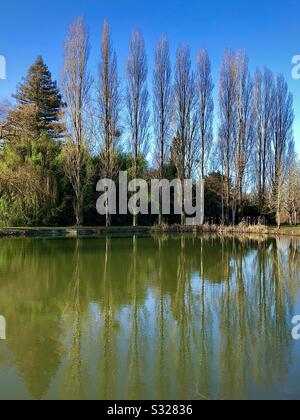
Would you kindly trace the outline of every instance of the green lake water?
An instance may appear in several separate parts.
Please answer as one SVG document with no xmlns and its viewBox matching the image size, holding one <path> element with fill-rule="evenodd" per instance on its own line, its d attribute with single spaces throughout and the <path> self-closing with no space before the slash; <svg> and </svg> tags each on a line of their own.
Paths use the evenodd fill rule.
<svg viewBox="0 0 300 420">
<path fill-rule="evenodd" d="M 294 238 L 272 238 L 255 236 L 251 238 L 184 237 L 86 239 L 0 239 L 0 399 L 258 399 L 300 399 L 300 342 L 292 339 L 292 318 L 300 313 L 300 241 Z"/>
</svg>

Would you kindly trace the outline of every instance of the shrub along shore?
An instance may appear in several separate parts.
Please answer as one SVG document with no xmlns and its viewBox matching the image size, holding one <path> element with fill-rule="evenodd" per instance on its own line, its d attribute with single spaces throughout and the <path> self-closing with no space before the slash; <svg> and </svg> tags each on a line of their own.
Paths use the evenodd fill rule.
<svg viewBox="0 0 300 420">
<path fill-rule="evenodd" d="M 283 236 L 293 236 L 300 237 L 300 226 L 283 226 L 279 229 L 275 227 L 269 227 L 261 225 L 249 226 L 243 224 L 235 226 L 220 226 L 214 225 L 192 226 L 171 225 L 171 226 L 164 225 L 148 226 L 139 226 L 135 227 L 129 226 L 107 227 L 70 227 L 26 228 L 0 228 L 0 237 L 76 237 L 93 236 L 104 237 L 108 236 L 113 237 L 117 237 L 137 235 L 148 235 L 160 233 L 169 234 L 178 234 L 191 233 L 198 234 L 207 233 L 223 235 L 234 234 L 253 234 Z"/>
</svg>

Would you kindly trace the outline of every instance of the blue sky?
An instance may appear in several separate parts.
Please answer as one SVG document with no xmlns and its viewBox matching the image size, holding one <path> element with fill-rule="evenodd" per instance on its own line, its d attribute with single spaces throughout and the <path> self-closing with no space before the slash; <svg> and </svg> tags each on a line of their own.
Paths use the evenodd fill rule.
<svg viewBox="0 0 300 420">
<path fill-rule="evenodd" d="M 300 80 L 293 80 L 291 74 L 293 55 L 300 55 L 299 18 L 299 0 L 257 0 L 247 1 L 229 0 L 225 1 L 215 0 L 104 0 L 53 0 L 47 4 L 39 0 L 4 0 L 1 5 L 0 44 L 0 55 L 5 56 L 7 64 L 7 80 L 0 80 L 0 100 L 11 95 L 14 91 L 16 85 L 39 54 L 43 56 L 55 78 L 58 78 L 63 56 L 63 43 L 69 23 L 79 15 L 83 14 L 91 31 L 92 53 L 90 65 L 92 72 L 96 72 L 100 43 L 101 26 L 104 19 L 108 18 L 111 24 L 114 43 L 118 54 L 120 74 L 123 76 L 131 31 L 135 28 L 142 29 L 146 42 L 150 69 L 155 42 L 163 34 L 168 34 L 170 41 L 173 58 L 178 44 L 185 42 L 190 43 L 193 59 L 199 48 L 205 46 L 208 50 L 212 61 L 215 85 L 218 85 L 218 74 L 224 48 L 228 47 L 232 49 L 245 48 L 248 52 L 251 69 L 267 66 L 275 72 L 283 72 L 294 95 L 296 117 L 295 124 L 295 139 L 300 153 Z"/>
</svg>

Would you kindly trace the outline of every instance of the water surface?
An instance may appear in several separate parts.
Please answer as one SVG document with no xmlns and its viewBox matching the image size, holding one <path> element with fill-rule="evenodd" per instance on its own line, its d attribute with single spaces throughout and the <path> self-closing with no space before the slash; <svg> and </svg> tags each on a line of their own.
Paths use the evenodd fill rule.
<svg viewBox="0 0 300 420">
<path fill-rule="evenodd" d="M 294 238 L 275 239 L 264 237 L 241 238 L 193 237 L 86 239 L 0 239 L 0 399 L 243 399 L 264 398 L 279 399 L 300 398 L 300 343 L 292 340 L 292 317 L 300 313 L 300 241 Z"/>
</svg>

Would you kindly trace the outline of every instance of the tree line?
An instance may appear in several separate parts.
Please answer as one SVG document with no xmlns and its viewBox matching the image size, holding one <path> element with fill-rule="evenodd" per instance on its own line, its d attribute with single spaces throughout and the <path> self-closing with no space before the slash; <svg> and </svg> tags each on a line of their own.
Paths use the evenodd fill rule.
<svg viewBox="0 0 300 420">
<path fill-rule="evenodd" d="M 124 79 L 120 77 L 117 59 L 108 22 L 103 25 L 97 77 L 93 77 L 89 69 L 90 47 L 89 30 L 81 16 L 70 25 L 64 47 L 64 59 L 59 84 L 54 80 L 42 57 L 38 57 L 16 90 L 13 103 L 3 102 L 0 107 L 0 222 L 2 226 L 24 225 L 68 225 L 123 224 L 184 223 L 185 215 L 165 217 L 109 216 L 102 218 L 96 212 L 96 183 L 100 177 L 116 179 L 119 170 L 128 170 L 130 177 L 180 179 L 201 177 L 205 179 L 206 222 L 235 225 L 246 218 L 257 221 L 281 224 L 283 212 L 287 214 L 291 224 L 297 224 L 300 205 L 300 171 L 296 153 L 293 131 L 294 113 L 292 96 L 283 75 L 275 75 L 268 68 L 251 75 L 246 51 L 225 50 L 220 71 L 217 96 L 213 80 L 210 58 L 206 49 L 200 49 L 195 64 L 191 58 L 189 45 L 179 45 L 174 64 L 172 63 L 168 38 L 164 36 L 157 42 L 154 54 L 154 69 L 149 73 L 144 39 L 140 31 L 135 30 L 131 37 Z"/>
</svg>

